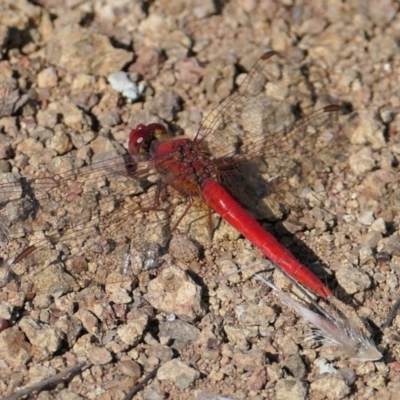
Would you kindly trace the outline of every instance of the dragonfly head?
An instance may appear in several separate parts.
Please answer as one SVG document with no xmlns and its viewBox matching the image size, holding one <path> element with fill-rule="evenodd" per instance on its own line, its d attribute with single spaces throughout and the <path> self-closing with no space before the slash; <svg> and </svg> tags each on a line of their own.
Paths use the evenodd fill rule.
<svg viewBox="0 0 400 400">
<path fill-rule="evenodd" d="M 153 123 L 148 125 L 140 124 L 136 126 L 136 128 L 132 129 L 129 135 L 129 142 L 128 146 L 129 152 L 132 156 L 139 155 L 146 155 L 150 153 L 153 147 L 158 141 L 167 136 L 166 128 L 162 125 L 157 123 Z"/>
</svg>

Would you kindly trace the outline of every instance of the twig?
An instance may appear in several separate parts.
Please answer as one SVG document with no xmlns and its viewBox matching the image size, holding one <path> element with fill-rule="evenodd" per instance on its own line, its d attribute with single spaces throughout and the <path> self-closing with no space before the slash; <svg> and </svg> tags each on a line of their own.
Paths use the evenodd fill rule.
<svg viewBox="0 0 400 400">
<path fill-rule="evenodd" d="M 400 297 L 395 303 L 389 312 L 385 321 L 383 325 L 382 324 L 382 329 L 384 329 L 388 328 L 391 324 L 393 320 L 399 311 L 400 307 Z"/>
<path fill-rule="evenodd" d="M 145 385 L 153 378 L 154 378 L 157 372 L 160 367 L 160 365 L 156 367 L 142 380 L 142 381 L 132 388 L 132 390 L 122 399 L 125 400 L 129 400 L 136 394 L 141 390 L 142 390 Z"/>
<path fill-rule="evenodd" d="M 69 377 L 71 377 L 81 371 L 86 364 L 86 362 L 81 362 L 68 368 L 61 372 L 34 385 L 25 388 L 20 390 L 9 396 L 3 398 L 2 400 L 16 400 L 23 396 L 30 394 L 35 391 L 39 391 L 49 385 L 53 385 L 67 379 Z"/>
</svg>

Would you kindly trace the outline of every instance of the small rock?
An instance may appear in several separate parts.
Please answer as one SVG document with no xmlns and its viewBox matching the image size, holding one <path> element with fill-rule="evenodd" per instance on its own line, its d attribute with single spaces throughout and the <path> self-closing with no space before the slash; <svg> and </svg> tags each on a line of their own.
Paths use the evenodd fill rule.
<svg viewBox="0 0 400 400">
<path fill-rule="evenodd" d="M 261 390 L 265 385 L 267 381 L 267 374 L 266 369 L 262 366 L 258 366 L 254 371 L 252 375 L 249 378 L 246 383 L 246 385 L 255 390 Z"/>
<path fill-rule="evenodd" d="M 183 31 L 175 30 L 167 34 L 162 42 L 161 46 L 167 55 L 167 58 L 171 60 L 176 60 L 184 58 L 188 55 L 189 50 L 192 46 L 192 39 Z"/>
<path fill-rule="evenodd" d="M 349 163 L 350 167 L 354 173 L 358 176 L 362 175 L 366 172 L 370 171 L 375 167 L 375 162 L 372 150 L 370 147 L 365 147 L 357 152 L 351 154 L 349 158 Z"/>
<path fill-rule="evenodd" d="M 318 369 L 320 375 L 321 374 L 333 374 L 338 372 L 337 370 L 327 359 L 323 358 L 318 358 L 318 359 L 314 361 L 314 363 Z"/>
<path fill-rule="evenodd" d="M 242 349 L 248 349 L 249 344 L 248 343 L 248 339 L 253 336 L 255 336 L 255 333 L 247 329 L 239 328 L 233 326 L 227 325 L 225 325 L 224 328 L 225 332 L 230 343 Z"/>
<path fill-rule="evenodd" d="M 149 357 L 155 357 L 163 363 L 172 359 L 174 355 L 174 351 L 168 346 L 164 346 L 160 344 L 155 344 L 150 347 L 148 351 Z"/>
<path fill-rule="evenodd" d="M 265 362 L 265 358 L 266 356 L 264 352 L 257 349 L 247 351 L 235 351 L 232 358 L 232 362 L 236 367 L 244 370 L 245 371 L 256 371 L 260 366 L 264 366 Z"/>
<path fill-rule="evenodd" d="M 14 367 L 21 367 L 27 363 L 32 357 L 31 352 L 32 345 L 26 340 L 26 337 L 20 330 L 15 327 L 0 332 L 0 351 L 1 357 L 9 366 Z"/>
<path fill-rule="evenodd" d="M 363 235 L 360 239 L 360 243 L 362 247 L 375 248 L 379 242 L 382 238 L 382 234 L 381 233 L 377 231 L 371 230 Z"/>
<path fill-rule="evenodd" d="M 9 321 L 5 319 L 0 317 L 0 332 L 1 332 L 8 328 L 9 326 Z"/>
<path fill-rule="evenodd" d="M 132 360 L 128 359 L 121 361 L 118 365 L 118 371 L 122 374 L 130 377 L 134 379 L 132 380 L 135 381 L 141 376 L 141 370 L 140 365 L 136 362 Z"/>
<path fill-rule="evenodd" d="M 2 318 L 6 320 L 10 320 L 12 316 L 13 310 L 14 307 L 10 304 L 6 302 L 1 301 L 0 304 L 0 318 Z"/>
<path fill-rule="evenodd" d="M 378 3 L 374 2 L 368 3 L 367 7 L 368 13 L 368 17 L 377 25 L 381 27 L 387 26 L 390 22 L 396 15 L 398 13 L 398 9 L 396 6 L 396 4 L 389 0 L 383 0 Z"/>
<path fill-rule="evenodd" d="M 344 368 L 339 371 L 339 372 L 347 383 L 349 385 L 353 385 L 356 380 L 357 377 L 354 370 L 350 368 Z"/>
<path fill-rule="evenodd" d="M 241 323 L 242 325 L 249 326 L 267 326 L 274 322 L 276 317 L 276 314 L 272 308 L 264 304 L 251 304 L 245 303 L 240 305 L 235 308 L 235 313 L 237 318 Z"/>
<path fill-rule="evenodd" d="M 159 331 L 159 336 L 167 338 L 173 341 L 171 344 L 172 348 L 180 349 L 184 348 L 191 343 L 195 342 L 199 336 L 200 330 L 187 322 L 178 320 L 171 322 L 167 322 L 160 324 Z"/>
<path fill-rule="evenodd" d="M 307 373 L 306 368 L 299 354 L 293 354 L 288 357 L 283 363 L 283 364 L 290 372 L 295 378 L 301 379 L 305 377 L 306 373 Z"/>
<path fill-rule="evenodd" d="M 174 258 L 183 262 L 188 263 L 199 258 L 200 249 L 189 237 L 188 235 L 174 234 L 171 239 L 169 245 L 169 252 Z"/>
<path fill-rule="evenodd" d="M 371 287 L 371 280 L 369 276 L 363 271 L 359 269 L 349 265 L 340 269 L 336 273 L 336 278 L 347 294 L 351 295 L 365 290 Z"/>
<path fill-rule="evenodd" d="M 53 263 L 48 267 L 33 274 L 32 275 L 31 281 L 34 285 L 35 291 L 41 293 L 48 293 L 60 296 L 63 294 L 70 292 L 72 288 L 76 286 L 76 282 L 70 274 L 66 273 L 64 268 L 62 267 L 60 263 Z"/>
<path fill-rule="evenodd" d="M 47 110 L 38 110 L 37 114 L 36 116 L 38 125 L 41 126 L 46 127 L 51 129 L 55 127 L 58 122 L 59 117 L 59 113 L 57 111 L 53 110 L 45 109 Z"/>
<path fill-rule="evenodd" d="M 155 78 L 158 74 L 161 67 L 164 61 L 164 59 L 160 51 L 157 49 L 146 47 L 141 47 L 136 52 L 136 59 L 134 63 L 130 66 L 128 71 L 136 73 L 150 80 Z"/>
<path fill-rule="evenodd" d="M 346 127 L 349 132 L 350 142 L 353 144 L 360 144 L 364 145 L 370 143 L 373 150 L 378 150 L 386 145 L 384 134 L 385 128 L 383 124 L 379 121 L 371 114 L 366 115 L 355 115 L 350 121 L 350 126 Z"/>
<path fill-rule="evenodd" d="M 375 259 L 374 253 L 371 247 L 365 246 L 364 246 L 360 248 L 359 253 L 359 260 L 360 260 L 359 264 L 362 266 L 366 264 L 374 261 Z"/>
<path fill-rule="evenodd" d="M 385 220 L 381 217 L 376 219 L 375 219 L 370 226 L 370 228 L 369 228 L 371 232 L 380 232 L 378 233 L 384 234 L 387 232 Z"/>
<path fill-rule="evenodd" d="M 74 345 L 82 330 L 82 325 L 80 321 L 74 315 L 71 319 L 69 316 L 63 316 L 58 319 L 54 325 L 56 329 L 64 334 L 64 339 L 69 343 L 67 344 L 71 347 Z"/>
<path fill-rule="evenodd" d="M 374 221 L 374 216 L 372 211 L 365 211 L 358 216 L 357 220 L 361 223 L 368 226 L 372 224 Z"/>
<path fill-rule="evenodd" d="M 215 0 L 195 0 L 192 2 L 190 2 L 191 8 L 194 15 L 199 19 L 200 19 L 213 15 L 217 13 L 217 9 L 216 2 Z"/>
<path fill-rule="evenodd" d="M 70 24 L 54 31 L 52 36 L 47 45 L 47 59 L 49 63 L 54 64 L 72 73 L 83 73 L 95 75 L 106 76 L 116 71 L 122 70 L 125 65 L 131 61 L 133 57 L 133 53 L 122 49 L 117 49 L 112 46 L 108 37 L 97 32 L 93 29 L 84 28 L 77 25 Z"/>
<path fill-rule="evenodd" d="M 375 375 L 371 377 L 370 377 L 366 383 L 368 386 L 372 387 L 377 390 L 380 390 L 386 387 L 387 387 L 387 385 L 385 377 L 381 375 Z"/>
<path fill-rule="evenodd" d="M 275 388 L 275 398 L 278 400 L 299 400 L 306 399 L 308 390 L 306 383 L 300 380 L 292 379 L 281 379 L 277 381 Z"/>
<path fill-rule="evenodd" d="M 235 67 L 230 63 L 222 61 L 213 61 L 206 66 L 204 73 L 204 79 L 203 79 L 206 92 L 208 97 L 211 101 L 216 102 L 220 101 L 228 96 L 233 89 L 234 85 Z"/>
<path fill-rule="evenodd" d="M 122 342 L 130 346 L 136 346 L 139 341 L 143 335 L 148 323 L 148 316 L 144 314 L 137 319 L 129 322 L 129 323 L 123 325 L 118 328 L 117 333 L 120 338 Z"/>
<path fill-rule="evenodd" d="M 83 131 L 87 131 L 91 129 L 92 125 L 92 121 L 88 114 L 71 102 L 66 101 L 61 104 L 54 105 L 58 107 L 61 112 L 63 116 L 63 121 L 65 125 L 79 132 Z"/>
<path fill-rule="evenodd" d="M 95 315 L 94 315 L 89 311 L 82 308 L 78 310 L 78 311 L 75 315 L 82 323 L 83 326 L 88 333 L 93 334 L 98 332 L 99 321 L 98 320 Z"/>
<path fill-rule="evenodd" d="M 52 88 L 56 86 L 57 84 L 58 79 L 57 74 L 54 68 L 52 66 L 41 71 L 37 74 L 37 83 L 39 88 Z"/>
<path fill-rule="evenodd" d="M 201 298 L 201 287 L 195 284 L 193 280 L 183 271 L 176 267 L 170 267 L 162 270 L 160 274 L 148 284 L 148 293 L 143 297 L 155 308 L 161 310 L 169 314 L 174 314 L 187 321 L 192 321 L 204 314 Z"/>
<path fill-rule="evenodd" d="M 311 383 L 310 387 L 312 392 L 318 392 L 322 395 L 328 399 L 332 400 L 341 399 L 345 398 L 350 392 L 350 388 L 348 384 L 340 374 L 324 374 L 318 378 Z"/>
<path fill-rule="evenodd" d="M 31 317 L 25 317 L 20 320 L 19 326 L 25 334 L 32 345 L 34 346 L 32 350 L 36 358 L 43 360 L 54 354 L 61 346 L 62 341 L 61 340 L 62 338 L 60 332 L 53 328 L 44 324 L 39 323 Z"/>
<path fill-rule="evenodd" d="M 173 383 L 181 389 L 185 389 L 191 386 L 194 382 L 194 381 L 200 377 L 200 373 L 196 370 L 188 366 L 184 363 L 179 360 L 175 359 L 166 363 L 160 367 L 157 373 L 157 378 L 160 380 L 167 380 Z"/>
<path fill-rule="evenodd" d="M 56 151 L 58 155 L 62 155 L 70 151 L 73 147 L 71 140 L 69 136 L 69 135 L 64 132 L 57 132 L 50 138 L 46 141 L 46 147 L 52 149 Z"/>
<path fill-rule="evenodd" d="M 155 98 L 150 102 L 149 109 L 161 119 L 169 122 L 173 121 L 178 111 L 181 110 L 181 100 L 179 96 L 175 92 L 171 90 L 164 90 L 156 94 Z"/>
<path fill-rule="evenodd" d="M 121 93 L 123 96 L 127 98 L 129 102 L 134 102 L 140 98 L 145 89 L 145 85 L 144 82 L 137 84 L 131 81 L 127 73 L 122 71 L 109 75 L 107 79 L 110 84 L 114 90 Z"/>
<path fill-rule="evenodd" d="M 285 335 L 277 338 L 276 341 L 282 353 L 289 356 L 290 355 L 298 354 L 299 349 L 298 346 L 291 337 Z"/>
<path fill-rule="evenodd" d="M 175 69 L 178 73 L 181 81 L 189 83 L 193 85 L 197 85 L 202 77 L 204 72 L 204 68 L 199 64 L 198 60 L 194 57 L 189 57 L 177 61 L 175 65 Z"/>
<path fill-rule="evenodd" d="M 110 362 L 113 358 L 111 353 L 104 347 L 90 346 L 87 352 L 87 356 L 91 363 L 95 365 L 104 365 Z"/>
</svg>

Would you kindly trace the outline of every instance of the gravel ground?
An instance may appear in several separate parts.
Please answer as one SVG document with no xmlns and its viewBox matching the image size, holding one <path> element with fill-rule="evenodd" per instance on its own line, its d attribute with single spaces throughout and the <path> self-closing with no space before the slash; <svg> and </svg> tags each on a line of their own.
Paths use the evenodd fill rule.
<svg viewBox="0 0 400 400">
<path fill-rule="evenodd" d="M 400 250 L 399 224 L 400 206 L 399 167 L 400 151 L 400 7 L 398 1 L 312 1 L 227 0 L 91 1 L 4 0 L 0 4 L 0 95 L 3 100 L 0 112 L 0 254 L 5 262 L 34 240 L 43 240 L 50 222 L 57 221 L 58 232 L 73 221 L 76 230 L 54 248 L 36 252 L 13 268 L 11 281 L 0 291 L 0 395 L 9 396 L 28 386 L 38 385 L 29 398 L 52 399 L 121 399 L 134 388 L 136 399 L 400 399 L 400 316 L 383 326 L 398 297 Z M 301 165 L 301 173 L 276 186 L 277 194 L 265 198 L 249 182 L 254 214 L 303 262 L 325 280 L 337 297 L 368 323 L 370 333 L 384 357 L 378 362 L 357 363 L 333 348 L 320 347 L 310 337 L 309 326 L 286 307 L 247 271 L 222 280 L 218 278 L 249 265 L 266 265 L 261 253 L 231 228 L 196 203 L 185 215 L 186 201 L 174 196 L 160 210 L 120 216 L 106 232 L 114 239 L 128 231 L 132 241 L 114 247 L 103 237 L 81 229 L 97 204 L 107 224 L 122 198 L 108 196 L 114 192 L 131 199 L 130 209 L 151 205 L 141 185 L 123 177 L 114 160 L 126 151 L 128 131 L 139 123 L 164 122 L 174 134 L 194 136 L 204 115 L 230 93 L 261 55 L 271 48 L 280 54 L 270 59 L 271 95 L 284 107 L 289 103 L 308 111 L 329 104 L 341 104 L 350 112 L 318 127 L 317 136 L 306 128 L 292 157 Z M 58 182 L 47 179 L 34 181 L 51 221 L 43 221 L 41 212 L 32 220 L 32 205 L 19 201 L 22 191 L 17 174 L 36 179 L 54 173 L 63 184 L 57 198 L 51 194 Z M 269 164 L 290 156 L 283 145 L 266 155 Z M 88 165 L 108 165 L 114 161 L 108 180 Z M 291 288 L 277 272 L 268 275 L 279 287 Z M 171 229 L 181 216 L 185 216 L 177 229 Z M 216 226 L 210 241 L 210 221 Z M 76 178 L 75 167 L 82 173 Z"/>
</svg>

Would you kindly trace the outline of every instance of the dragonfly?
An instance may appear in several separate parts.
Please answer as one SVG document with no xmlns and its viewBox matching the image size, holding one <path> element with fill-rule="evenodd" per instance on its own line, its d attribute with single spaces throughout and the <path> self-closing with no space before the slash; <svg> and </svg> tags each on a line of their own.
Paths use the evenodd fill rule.
<svg viewBox="0 0 400 400">
<path fill-rule="evenodd" d="M 293 106 L 269 94 L 268 90 L 271 80 L 270 59 L 278 53 L 269 50 L 256 62 L 237 89 L 210 112 L 204 119 L 194 137 L 172 136 L 163 124 L 156 122 L 145 125 L 140 123 L 129 132 L 128 153 L 64 172 L 29 178 L 13 174 L 4 174 L 0 186 L 0 240 L 3 262 L 2 267 L 4 284 L 20 280 L 27 281 L 41 270 L 55 268 L 56 260 L 60 261 L 71 279 L 88 276 L 106 280 L 108 275 L 118 265 L 127 265 L 126 256 L 133 241 L 141 242 L 143 229 L 150 231 L 162 247 L 169 238 L 164 234 L 175 197 L 183 199 L 187 204 L 171 230 L 179 229 L 181 221 L 196 202 L 205 204 L 261 251 L 274 265 L 316 295 L 326 299 L 333 295 L 331 290 L 309 269 L 295 258 L 240 202 L 243 194 L 240 184 L 252 166 L 260 159 L 268 173 L 267 186 L 277 187 L 286 185 L 298 169 L 295 161 L 287 167 L 286 157 L 304 157 L 302 142 L 313 140 L 318 131 L 331 124 L 332 117 L 340 112 L 340 106 L 331 104 L 305 115 L 296 115 Z M 46 271 L 41 278 L 46 281 Z"/>
</svg>

